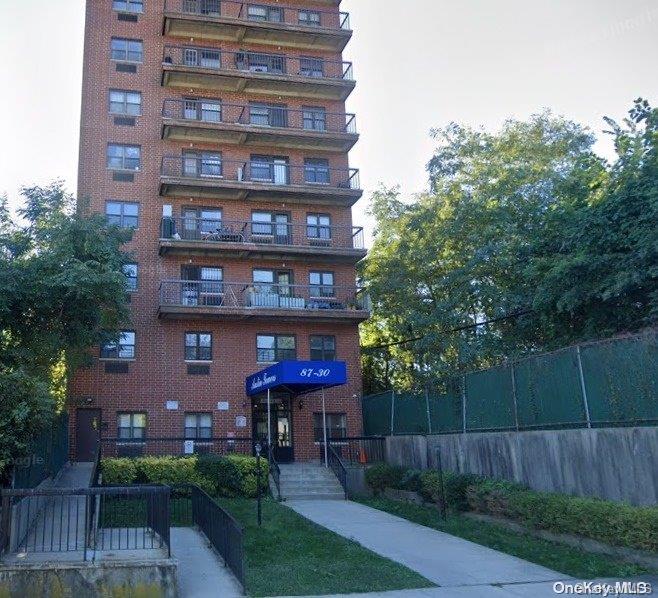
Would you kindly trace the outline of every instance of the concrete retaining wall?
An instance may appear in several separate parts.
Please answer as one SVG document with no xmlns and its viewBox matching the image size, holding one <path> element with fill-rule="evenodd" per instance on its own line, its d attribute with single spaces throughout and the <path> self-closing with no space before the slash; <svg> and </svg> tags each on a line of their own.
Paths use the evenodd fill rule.
<svg viewBox="0 0 658 598">
<path fill-rule="evenodd" d="M 145 561 L 92 563 L 43 563 L 0 566 L 0 596 L 10 598 L 38 597 L 43 598 L 60 598 L 64 596 L 74 596 L 88 598 L 105 598 L 109 596 L 124 596 L 134 598 L 177 598 L 176 562 L 171 559 L 154 562 Z"/>
<path fill-rule="evenodd" d="M 464 473 L 471 473 L 517 481 L 537 490 L 595 497 L 638 505 L 658 505 L 658 427 L 639 427 L 635 428 L 618 428 L 460 434 L 428 436 L 405 436 L 387 437 L 387 459 L 389 463 L 421 469 L 436 468 L 439 449 L 444 469 Z"/>
</svg>

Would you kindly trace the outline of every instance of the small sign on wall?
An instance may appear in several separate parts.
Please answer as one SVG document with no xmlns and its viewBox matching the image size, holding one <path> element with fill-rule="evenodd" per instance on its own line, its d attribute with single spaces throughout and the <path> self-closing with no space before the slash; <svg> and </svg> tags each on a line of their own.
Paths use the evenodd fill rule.
<svg viewBox="0 0 658 598">
<path fill-rule="evenodd" d="M 167 401 L 166 404 L 166 409 L 169 410 L 178 410 L 179 408 L 179 402 L 177 401 Z"/>
<path fill-rule="evenodd" d="M 246 416 L 237 416 L 235 420 L 236 429 L 237 428 L 245 428 L 247 425 L 247 420 Z"/>
<path fill-rule="evenodd" d="M 217 403 L 217 409 L 220 411 L 228 411 L 229 409 L 229 403 L 224 401 L 222 401 Z"/>
<path fill-rule="evenodd" d="M 192 440 L 188 440 L 184 442 L 184 454 L 188 455 L 193 454 L 194 454 L 194 441 Z"/>
</svg>

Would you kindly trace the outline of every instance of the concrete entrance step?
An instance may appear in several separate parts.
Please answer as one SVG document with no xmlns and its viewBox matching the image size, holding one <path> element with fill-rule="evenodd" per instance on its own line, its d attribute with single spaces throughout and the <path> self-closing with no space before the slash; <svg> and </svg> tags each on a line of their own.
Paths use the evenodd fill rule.
<svg viewBox="0 0 658 598">
<path fill-rule="evenodd" d="M 335 500 L 344 499 L 344 491 L 332 470 L 319 463 L 295 463 L 280 465 L 281 473 L 280 482 L 282 498 L 288 500 Z"/>
</svg>

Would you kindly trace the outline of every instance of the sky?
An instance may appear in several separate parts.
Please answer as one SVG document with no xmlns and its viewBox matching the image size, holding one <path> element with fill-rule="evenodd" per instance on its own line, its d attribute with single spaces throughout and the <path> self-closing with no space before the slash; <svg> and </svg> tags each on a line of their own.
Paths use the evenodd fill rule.
<svg viewBox="0 0 658 598">
<path fill-rule="evenodd" d="M 509 117 L 524 118 L 546 107 L 590 127 L 597 134 L 603 129 L 603 115 L 621 119 L 639 95 L 658 105 L 658 4 L 653 0 L 356 0 L 343 0 L 341 9 L 350 12 L 354 35 L 344 59 L 354 61 L 357 89 L 348 101 L 348 110 L 356 113 L 361 139 L 351 154 L 351 165 L 360 168 L 364 197 L 355 208 L 355 224 L 371 224 L 366 212 L 368 195 L 382 183 L 388 186 L 399 185 L 406 198 L 427 188 L 425 167 L 435 147 L 428 131 L 455 122 L 496 130 Z M 0 145 L 0 193 L 6 193 L 15 207 L 20 185 L 44 184 L 61 177 L 72 192 L 76 187 L 84 16 L 84 0 L 0 0 L 0 104 L 5 142 Z M 604 139 L 596 146 L 601 155 L 612 157 L 611 141 Z"/>
</svg>

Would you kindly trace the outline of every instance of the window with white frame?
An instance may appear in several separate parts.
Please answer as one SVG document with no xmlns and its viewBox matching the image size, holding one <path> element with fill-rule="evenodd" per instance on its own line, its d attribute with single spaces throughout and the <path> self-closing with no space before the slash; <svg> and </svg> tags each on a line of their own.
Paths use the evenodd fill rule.
<svg viewBox="0 0 658 598">
<path fill-rule="evenodd" d="M 113 114 L 119 114 L 131 116 L 141 116 L 141 101 L 142 97 L 140 92 L 136 92 L 123 90 L 109 90 L 109 111 Z"/>
<path fill-rule="evenodd" d="M 139 171 L 141 166 L 141 147 L 133 145 L 110 143 L 107 147 L 107 168 L 113 170 L 120 170 Z"/>
<path fill-rule="evenodd" d="M 113 9 L 120 12 L 143 13 L 143 0 L 113 0 Z"/>
<path fill-rule="evenodd" d="M 142 40 L 138 40 L 114 37 L 111 41 L 111 59 L 116 61 L 141 63 L 143 60 L 143 44 Z"/>
<path fill-rule="evenodd" d="M 309 10 L 299 10 L 299 23 L 303 25 L 320 27 L 321 23 L 321 13 L 317 11 Z"/>
</svg>

